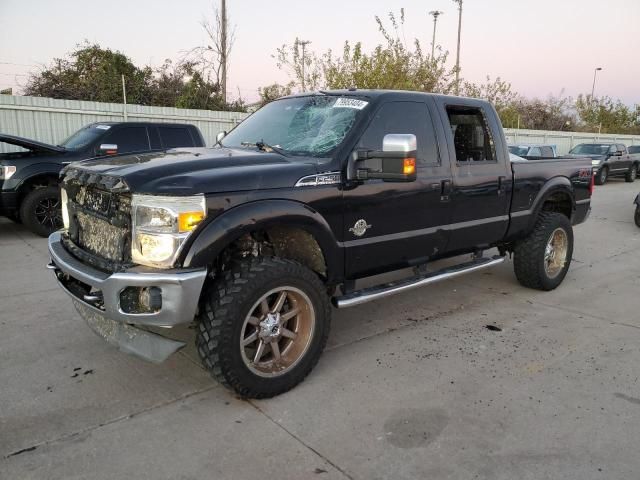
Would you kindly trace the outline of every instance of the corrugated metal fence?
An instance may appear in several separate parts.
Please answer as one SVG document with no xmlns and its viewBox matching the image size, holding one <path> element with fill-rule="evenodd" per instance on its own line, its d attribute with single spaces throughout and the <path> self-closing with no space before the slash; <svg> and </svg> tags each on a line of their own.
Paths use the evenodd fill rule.
<svg viewBox="0 0 640 480">
<path fill-rule="evenodd" d="M 123 104 L 54 99 L 37 97 L 0 95 L 0 132 L 34 139 L 47 143 L 57 144 L 77 130 L 87 124 L 100 121 L 125 121 L 125 108 Z M 126 121 L 146 121 L 192 123 L 199 127 L 208 145 L 212 145 L 218 132 L 230 129 L 245 118 L 249 114 L 237 112 L 223 112 L 203 110 L 180 109 L 168 107 L 153 107 L 137 105 L 126 105 Z M 607 142 L 616 142 L 628 145 L 640 145 L 640 136 L 580 133 L 509 129 L 504 129 L 509 144 L 521 143 L 546 144 L 556 145 L 560 154 L 565 154 L 577 143 Z M 0 143 L 0 152 L 16 150 L 4 143 Z"/>
<path fill-rule="evenodd" d="M 628 146 L 635 145 L 640 145 L 640 136 L 608 134 L 598 134 L 579 132 L 565 132 L 511 129 L 505 129 L 506 140 L 510 144 L 525 144 L 529 143 L 534 144 L 547 144 L 556 145 L 558 154 L 563 155 L 567 153 L 574 146 L 580 143 L 621 143 Z"/>
<path fill-rule="evenodd" d="M 125 108 L 124 104 L 56 99 L 37 97 L 0 95 L 0 132 L 33 139 L 47 143 L 57 144 L 82 127 L 92 122 L 107 121 L 125 121 Z M 131 104 L 126 106 L 126 121 L 142 121 L 188 123 L 196 125 L 202 132 L 207 145 L 212 145 L 218 132 L 231 129 L 249 114 L 238 112 L 224 112 L 204 110 L 181 109 L 168 107 L 152 107 Z M 0 152 L 14 151 L 17 149 L 0 142 Z"/>
</svg>

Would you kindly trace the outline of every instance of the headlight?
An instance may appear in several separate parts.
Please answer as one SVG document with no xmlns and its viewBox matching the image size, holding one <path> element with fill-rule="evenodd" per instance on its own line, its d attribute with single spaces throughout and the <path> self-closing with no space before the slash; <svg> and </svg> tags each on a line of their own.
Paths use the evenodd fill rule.
<svg viewBox="0 0 640 480">
<path fill-rule="evenodd" d="M 66 191 L 64 188 L 61 188 L 61 200 L 62 216 L 64 229 L 68 229 L 70 224 L 69 220 L 68 205 L 67 206 L 68 199 Z"/>
<path fill-rule="evenodd" d="M 600 165 L 602 161 L 600 160 L 593 159 L 592 162 L 592 166 L 598 166 Z"/>
<path fill-rule="evenodd" d="M 132 195 L 132 219 L 133 223 L 132 260 L 136 263 L 153 267 L 168 268 L 172 267 L 185 241 L 191 233 L 206 216 L 205 200 L 203 195 L 184 197 L 173 197 L 142 195 Z"/>
<path fill-rule="evenodd" d="M 9 179 L 15 174 L 16 170 L 16 166 L 1 166 L 0 169 L 0 180 L 7 180 Z"/>
</svg>

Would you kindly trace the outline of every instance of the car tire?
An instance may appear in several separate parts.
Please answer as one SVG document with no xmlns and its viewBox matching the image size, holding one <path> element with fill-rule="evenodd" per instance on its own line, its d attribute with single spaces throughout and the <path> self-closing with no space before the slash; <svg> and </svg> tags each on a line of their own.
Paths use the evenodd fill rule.
<svg viewBox="0 0 640 480">
<path fill-rule="evenodd" d="M 209 283 L 201 298 L 197 320 L 196 346 L 204 366 L 216 380 L 246 398 L 269 398 L 288 391 L 304 380 L 317 363 L 327 341 L 331 318 L 331 306 L 323 283 L 313 271 L 294 261 L 273 257 L 259 257 L 238 262 L 220 278 Z"/>
<path fill-rule="evenodd" d="M 595 184 L 598 185 L 604 185 L 606 182 L 608 178 L 608 167 L 602 167 L 595 177 Z"/>
<path fill-rule="evenodd" d="M 46 237 L 63 226 L 60 195 L 59 187 L 53 186 L 35 188 L 24 198 L 20 207 L 20 218 L 25 226 L 32 232 L 39 236 Z"/>
<path fill-rule="evenodd" d="M 626 173 L 625 177 L 625 181 L 629 183 L 631 183 L 635 181 L 637 177 L 637 168 L 638 168 L 636 164 L 633 164 L 628 172 Z"/>
<path fill-rule="evenodd" d="M 573 231 L 570 221 L 565 215 L 554 212 L 542 212 L 539 217 L 533 230 L 527 237 L 516 244 L 514 250 L 514 271 L 519 282 L 526 287 L 546 291 L 553 290 L 561 284 L 570 266 L 573 250 Z"/>
<path fill-rule="evenodd" d="M 635 223 L 639 228 L 640 226 L 640 205 L 637 205 L 635 210 L 634 219 Z"/>
</svg>

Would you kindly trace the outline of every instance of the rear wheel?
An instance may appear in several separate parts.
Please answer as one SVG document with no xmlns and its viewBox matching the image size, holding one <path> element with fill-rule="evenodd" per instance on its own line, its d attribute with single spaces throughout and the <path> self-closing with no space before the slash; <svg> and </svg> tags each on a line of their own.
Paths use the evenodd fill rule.
<svg viewBox="0 0 640 480">
<path fill-rule="evenodd" d="M 570 266 L 573 250 L 573 232 L 571 224 L 565 215 L 554 212 L 542 212 L 533 230 L 529 236 L 516 244 L 514 251 L 514 268 L 517 279 L 523 286 L 546 291 L 554 289 L 561 284 Z"/>
<path fill-rule="evenodd" d="M 63 226 L 61 204 L 59 188 L 54 186 L 47 186 L 34 189 L 23 200 L 20 209 L 20 218 L 25 226 L 31 231 L 39 236 L 46 237 Z"/>
<path fill-rule="evenodd" d="M 637 168 L 638 168 L 636 164 L 635 164 L 631 166 L 630 170 L 626 173 L 625 177 L 625 181 L 630 183 L 635 181 L 637 177 Z"/>
<path fill-rule="evenodd" d="M 602 167 L 602 168 L 597 174 L 595 178 L 595 183 L 598 185 L 604 185 L 606 182 L 608 178 L 608 167 Z"/>
<path fill-rule="evenodd" d="M 317 363 L 327 341 L 330 326 L 331 308 L 324 286 L 315 273 L 295 261 L 276 258 L 260 257 L 239 262 L 219 280 L 212 283 L 202 297 L 198 317 L 197 348 L 204 365 L 214 378 L 244 397 L 267 398 L 288 391 L 302 381 Z"/>
</svg>

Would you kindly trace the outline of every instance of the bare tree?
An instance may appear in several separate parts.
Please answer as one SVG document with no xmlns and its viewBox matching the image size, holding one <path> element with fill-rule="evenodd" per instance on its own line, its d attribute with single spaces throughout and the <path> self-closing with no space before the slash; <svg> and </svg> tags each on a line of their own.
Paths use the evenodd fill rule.
<svg viewBox="0 0 640 480">
<path fill-rule="evenodd" d="M 206 45 L 196 47 L 187 52 L 187 57 L 191 62 L 199 67 L 202 75 L 208 80 L 212 80 L 217 84 L 224 103 L 227 104 L 227 79 L 228 61 L 235 38 L 234 31 L 230 31 L 229 26 L 229 20 L 227 15 L 226 0 L 221 0 L 221 8 L 213 6 L 213 14 L 211 18 L 204 17 L 200 23 L 207 36 Z"/>
</svg>

